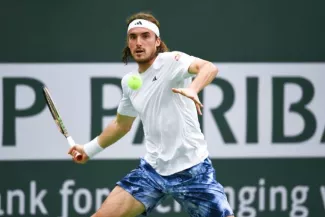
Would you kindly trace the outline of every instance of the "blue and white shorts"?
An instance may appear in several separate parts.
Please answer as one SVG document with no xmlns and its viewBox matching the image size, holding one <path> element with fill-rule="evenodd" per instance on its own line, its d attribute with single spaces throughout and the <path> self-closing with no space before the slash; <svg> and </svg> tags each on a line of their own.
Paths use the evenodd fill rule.
<svg viewBox="0 0 325 217">
<path fill-rule="evenodd" d="M 210 159 L 206 158 L 203 162 L 188 169 L 169 176 L 161 176 L 143 159 L 141 159 L 139 167 L 128 174 L 120 181 L 117 184 L 132 195 L 137 200 L 144 204 L 146 211 L 142 214 L 146 216 L 169 195 L 173 197 L 191 217 L 225 217 L 233 215 L 233 212 L 228 202 L 222 185 L 216 181 L 216 175 Z"/>
</svg>

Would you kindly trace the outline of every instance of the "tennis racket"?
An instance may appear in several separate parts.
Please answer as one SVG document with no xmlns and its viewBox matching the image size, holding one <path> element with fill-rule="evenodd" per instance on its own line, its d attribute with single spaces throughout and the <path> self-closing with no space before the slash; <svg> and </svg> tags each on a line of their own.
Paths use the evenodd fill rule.
<svg viewBox="0 0 325 217">
<path fill-rule="evenodd" d="M 64 135 L 68 142 L 71 147 L 75 146 L 76 144 L 72 137 L 69 135 L 67 130 L 63 123 L 63 122 L 55 105 L 48 89 L 49 88 L 43 87 L 43 92 L 45 99 L 46 102 L 52 116 L 55 122 L 58 127 L 59 131 Z M 77 151 L 73 151 L 72 154 L 74 158 L 78 161 L 82 160 L 82 155 L 78 152 Z"/>
</svg>

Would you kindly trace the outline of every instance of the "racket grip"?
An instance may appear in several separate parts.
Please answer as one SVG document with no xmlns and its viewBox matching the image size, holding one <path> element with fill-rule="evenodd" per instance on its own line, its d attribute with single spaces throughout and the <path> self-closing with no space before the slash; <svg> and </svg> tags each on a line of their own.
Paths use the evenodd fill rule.
<svg viewBox="0 0 325 217">
<path fill-rule="evenodd" d="M 77 151 L 73 151 L 72 154 L 74 158 L 78 161 L 82 160 L 82 155 Z M 71 147 L 75 146 L 76 144 L 72 137 L 70 136 L 68 136 L 67 139 L 68 142 Z"/>
</svg>

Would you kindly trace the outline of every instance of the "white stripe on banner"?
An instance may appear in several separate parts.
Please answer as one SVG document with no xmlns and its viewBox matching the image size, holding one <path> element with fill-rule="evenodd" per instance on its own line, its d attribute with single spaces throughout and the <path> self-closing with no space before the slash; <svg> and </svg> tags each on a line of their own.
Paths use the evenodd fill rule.
<svg viewBox="0 0 325 217">
<path fill-rule="evenodd" d="M 325 157 L 325 64 L 313 63 L 215 63 L 220 70 L 218 83 L 209 85 L 204 91 L 203 129 L 209 146 L 211 158 L 257 158 L 280 157 Z M 134 68 L 135 64 L 126 65 L 114 63 L 110 64 L 0 64 L 0 93 L 0 160 L 69 159 L 67 152 L 69 147 L 65 139 L 58 131 L 47 109 L 38 109 L 37 105 L 42 105 L 42 99 L 36 96 L 33 85 L 40 83 L 47 85 L 59 109 L 68 130 L 77 142 L 84 143 L 90 140 L 91 130 L 101 125 L 103 127 L 113 119 L 114 115 L 101 118 L 101 123 L 91 124 L 91 118 L 98 114 L 92 114 L 91 105 L 95 105 L 96 90 L 102 91 L 102 97 L 99 101 L 104 109 L 108 110 L 116 108 L 121 97 L 121 92 L 118 86 L 111 83 L 118 81 L 125 73 Z M 97 156 L 96 159 L 136 159 L 144 155 L 145 149 L 143 144 L 133 144 L 139 123 L 137 119 L 130 133 L 118 142 Z M 108 83 L 102 87 L 98 85 L 100 80 Z M 218 107 L 218 112 L 212 112 Z"/>
</svg>

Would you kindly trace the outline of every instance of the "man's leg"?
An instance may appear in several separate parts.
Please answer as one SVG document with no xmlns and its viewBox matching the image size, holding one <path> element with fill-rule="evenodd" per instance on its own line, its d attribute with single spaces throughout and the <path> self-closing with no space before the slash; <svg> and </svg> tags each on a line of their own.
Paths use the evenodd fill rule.
<svg viewBox="0 0 325 217">
<path fill-rule="evenodd" d="M 182 206 L 187 213 L 192 217 L 234 217 L 234 214 L 227 200 L 227 198 L 222 185 L 216 181 L 215 172 L 212 166 L 210 159 L 206 159 L 204 162 L 197 165 L 191 168 L 174 175 L 173 179 L 178 180 L 178 183 L 175 183 L 173 190 L 173 196 Z"/>
<path fill-rule="evenodd" d="M 145 208 L 143 204 L 137 200 L 135 198 L 122 188 L 118 186 L 116 186 L 103 203 L 99 210 L 91 217 L 134 217 L 139 215 L 145 211 Z"/>
<path fill-rule="evenodd" d="M 212 190 L 210 192 L 205 189 L 211 186 L 205 186 L 205 188 L 200 189 L 200 188 L 189 190 L 182 191 L 174 193 L 174 199 L 180 203 L 182 207 L 189 215 L 191 217 L 234 217 L 234 214 L 226 198 L 227 197 L 220 196 L 224 193 Z M 202 191 L 200 192 L 197 191 Z"/>
<path fill-rule="evenodd" d="M 109 195 L 102 205 L 102 207 L 91 217 L 133 217 L 142 214 L 147 215 L 165 198 L 165 194 L 163 192 L 162 186 L 158 184 L 159 181 L 158 176 L 150 166 L 144 159 L 141 159 L 139 167 L 133 170 L 129 173 L 126 176 L 116 183 L 117 185 Z"/>
</svg>

